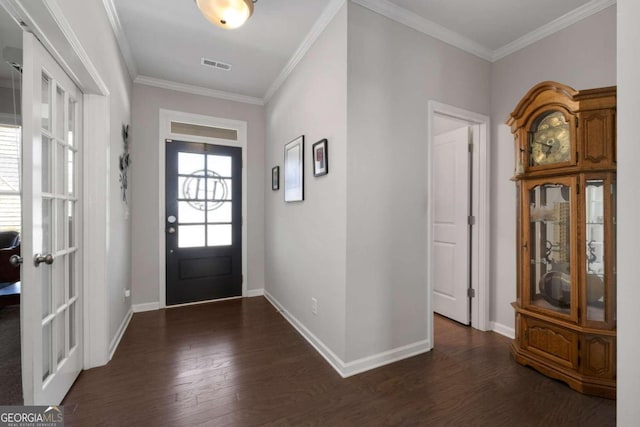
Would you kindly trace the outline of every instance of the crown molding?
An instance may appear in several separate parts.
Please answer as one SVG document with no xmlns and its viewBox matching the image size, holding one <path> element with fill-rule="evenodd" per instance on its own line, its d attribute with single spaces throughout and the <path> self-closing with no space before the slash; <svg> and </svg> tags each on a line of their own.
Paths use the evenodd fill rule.
<svg viewBox="0 0 640 427">
<path fill-rule="evenodd" d="M 134 83 L 160 88 L 182 92 L 197 95 L 221 99 L 231 101 L 255 105 L 264 106 L 264 100 L 260 98 L 228 92 L 202 87 L 155 78 L 142 75 L 138 75 L 134 80 Z"/>
<path fill-rule="evenodd" d="M 129 44 L 123 29 L 113 0 L 103 0 L 103 4 L 107 14 L 116 39 L 130 76 L 132 80 L 135 80 L 138 75 L 138 73 L 134 58 Z"/>
<path fill-rule="evenodd" d="M 323 12 L 314 24 L 310 31 L 294 53 L 280 73 L 276 78 L 267 91 L 264 97 L 264 104 L 268 103 L 277 90 L 281 87 L 288 77 L 318 38 L 341 9 L 347 0 L 331 0 Z"/>
<path fill-rule="evenodd" d="M 414 13 L 387 0 L 351 0 L 351 1 L 379 14 L 411 28 L 483 59 L 488 61 L 492 61 L 493 55 L 493 51 L 478 43 L 430 20 L 422 17 Z"/>
<path fill-rule="evenodd" d="M 616 4 L 617 0 L 593 0 L 584 5 L 575 9 L 556 19 L 505 45 L 493 51 L 492 62 L 497 61 L 540 40 L 547 37 L 568 27 L 607 8 Z"/>
</svg>

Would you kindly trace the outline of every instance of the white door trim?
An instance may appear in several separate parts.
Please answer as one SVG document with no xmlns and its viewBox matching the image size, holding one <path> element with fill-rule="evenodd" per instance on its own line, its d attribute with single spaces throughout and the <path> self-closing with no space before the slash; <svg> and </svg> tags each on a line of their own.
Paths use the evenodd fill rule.
<svg viewBox="0 0 640 427">
<path fill-rule="evenodd" d="M 490 218 L 489 214 L 490 206 L 490 172 L 489 163 L 490 117 L 431 100 L 428 103 L 428 114 L 427 157 L 429 161 L 427 179 L 428 196 L 430 199 L 433 180 L 431 162 L 432 155 L 434 115 L 441 115 L 468 122 L 473 129 L 474 136 L 472 170 L 472 212 L 476 219 L 475 225 L 472 229 L 472 244 L 471 287 L 476 291 L 476 297 L 471 300 L 472 312 L 471 321 L 474 328 L 485 331 L 490 329 L 489 316 L 489 288 Z M 426 259 L 428 334 L 429 342 L 434 343 L 433 320 L 433 256 L 430 243 L 432 238 L 433 209 L 432 204 L 428 202 L 427 217 L 427 261 Z"/>
<path fill-rule="evenodd" d="M 159 175 L 158 179 L 159 187 L 159 204 L 158 209 L 159 227 L 158 231 L 159 235 L 159 309 L 166 308 L 166 251 L 165 228 L 166 199 L 165 192 L 165 159 L 166 155 L 165 144 L 167 139 L 237 147 L 242 148 L 242 271 L 243 278 L 242 287 L 242 296 L 247 297 L 247 178 L 247 122 L 243 121 L 228 119 L 164 109 L 159 110 Z M 202 137 L 171 133 L 171 121 L 177 121 L 190 124 L 237 130 L 238 140 L 234 141 L 207 137 Z"/>
<path fill-rule="evenodd" d="M 23 22 L 23 29 L 34 34 L 83 93 L 83 138 L 85 145 L 80 155 L 82 159 L 83 201 L 80 216 L 83 220 L 82 292 L 84 356 L 84 369 L 105 365 L 109 359 L 109 331 L 108 292 L 106 277 L 108 230 L 107 205 L 109 198 L 109 186 L 104 178 L 108 171 L 109 148 L 111 139 L 109 116 L 109 89 L 81 44 L 56 0 L 33 1 L 29 0 L 0 0 L 1 4 L 18 23 Z"/>
</svg>

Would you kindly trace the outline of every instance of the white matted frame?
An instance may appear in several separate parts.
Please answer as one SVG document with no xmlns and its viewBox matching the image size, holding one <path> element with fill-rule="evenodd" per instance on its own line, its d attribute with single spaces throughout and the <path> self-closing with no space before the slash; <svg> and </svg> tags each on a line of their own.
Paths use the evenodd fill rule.
<svg viewBox="0 0 640 427">
<path fill-rule="evenodd" d="M 159 142 L 160 146 L 159 155 L 159 204 L 158 208 L 159 222 L 158 232 L 160 237 L 159 252 L 159 309 L 166 308 L 166 241 L 165 236 L 166 194 L 165 190 L 166 174 L 166 155 L 165 144 L 167 139 L 237 147 L 242 148 L 242 270 L 243 279 L 242 286 L 242 297 L 247 297 L 247 223 L 244 219 L 247 215 L 247 166 L 247 122 L 243 121 L 220 118 L 164 109 L 159 110 Z M 171 122 L 177 122 L 201 126 L 237 130 L 237 141 L 215 138 L 171 133 Z M 210 301 L 203 301 L 195 303 L 175 305 L 170 307 L 205 303 Z"/>
<path fill-rule="evenodd" d="M 490 174 L 489 161 L 490 117 L 434 101 L 428 101 L 428 117 L 427 158 L 430 159 L 427 177 L 428 194 L 432 194 L 433 170 L 431 163 L 434 138 L 434 119 L 437 115 L 467 122 L 473 132 L 472 181 L 472 214 L 476 220 L 471 232 L 472 261 L 471 266 L 471 288 L 476 292 L 471 304 L 472 309 L 471 322 L 473 327 L 482 331 L 490 330 L 489 284 L 490 224 Z M 433 253 L 430 242 L 432 238 L 433 206 L 430 202 L 427 213 L 427 257 L 426 261 L 427 295 L 427 319 L 429 342 L 434 343 L 433 318 Z"/>
</svg>

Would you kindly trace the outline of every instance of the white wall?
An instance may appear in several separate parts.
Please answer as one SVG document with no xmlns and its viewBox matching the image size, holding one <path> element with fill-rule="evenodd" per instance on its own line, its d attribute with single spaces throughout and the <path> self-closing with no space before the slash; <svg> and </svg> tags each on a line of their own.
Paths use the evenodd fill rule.
<svg viewBox="0 0 640 427">
<path fill-rule="evenodd" d="M 507 57 L 493 64 L 491 78 L 491 100 L 492 138 L 491 163 L 492 167 L 491 186 L 491 281 L 491 320 L 509 328 L 514 328 L 514 313 L 510 304 L 516 299 L 515 270 L 515 221 L 516 195 L 514 183 L 510 181 L 514 170 L 514 142 L 509 128 L 504 123 L 517 104 L 533 85 L 550 79 L 568 85 L 577 90 L 616 85 L 616 9 L 614 5 L 604 10 Z"/>
<path fill-rule="evenodd" d="M 618 64 L 618 124 L 618 245 L 617 249 L 618 279 L 618 330 L 617 423 L 621 426 L 637 425 L 640 418 L 640 365 L 637 360 L 640 349 L 638 329 L 640 322 L 640 312 L 637 307 L 640 300 L 640 286 L 638 286 L 638 236 L 640 236 L 640 223 L 637 218 L 640 207 L 640 169 L 637 164 L 640 157 L 640 145 L 638 141 L 638 118 L 640 114 L 640 60 L 637 49 L 640 44 L 640 27 L 637 22 L 640 15 L 640 3 L 636 0 L 618 0 Z"/>
<path fill-rule="evenodd" d="M 266 291 L 339 357 L 344 358 L 345 340 L 345 282 L 347 143 L 346 139 L 347 47 L 347 9 L 345 5 L 266 106 L 267 145 L 265 155 L 266 172 L 263 186 L 265 193 L 265 227 Z M 284 145 L 300 135 L 305 135 L 305 202 L 284 203 Z M 329 174 L 315 179 L 312 173 L 311 145 L 322 138 L 328 138 Z M 268 175 L 272 167 L 277 165 L 281 167 L 281 190 L 272 192 Z M 318 316 L 311 315 L 311 297 L 318 299 Z"/>
<path fill-rule="evenodd" d="M 131 143 L 133 184 L 132 193 L 132 220 L 133 240 L 132 262 L 133 304 L 159 303 L 159 270 L 158 247 L 164 235 L 159 233 L 159 192 L 158 183 L 160 150 L 165 148 L 164 141 L 159 140 L 159 109 L 166 109 L 236 120 L 246 121 L 248 125 L 247 158 L 247 214 L 247 275 L 245 279 L 249 289 L 264 289 L 264 185 L 269 179 L 264 167 L 264 107 L 229 101 L 142 85 L 133 84 Z"/>
<path fill-rule="evenodd" d="M 107 149 L 109 165 L 107 184 L 108 191 L 105 195 L 108 199 L 107 227 L 106 280 L 108 288 L 108 331 L 110 342 L 116 335 L 131 306 L 130 299 L 125 299 L 124 290 L 130 288 L 131 250 L 130 224 L 127 215 L 127 208 L 120 198 L 118 159 L 123 150 L 121 131 L 122 124 L 130 123 L 131 81 L 101 0 L 78 1 L 74 0 L 56 0 L 65 16 L 89 57 L 110 91 L 109 100 L 110 145 Z M 92 147 L 92 141 L 85 141 L 85 150 L 103 149 L 106 147 Z"/>
<path fill-rule="evenodd" d="M 347 273 L 347 349 L 346 362 L 425 340 L 428 329 L 426 270 L 427 161 L 426 157 L 428 101 L 434 100 L 489 116 L 490 96 L 490 63 L 386 18 L 353 3 L 349 3 L 348 54 Z"/>
</svg>

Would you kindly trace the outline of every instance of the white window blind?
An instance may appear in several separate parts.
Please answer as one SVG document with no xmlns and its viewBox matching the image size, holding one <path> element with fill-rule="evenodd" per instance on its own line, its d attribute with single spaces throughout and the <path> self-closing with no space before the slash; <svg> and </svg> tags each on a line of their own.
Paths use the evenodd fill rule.
<svg viewBox="0 0 640 427">
<path fill-rule="evenodd" d="M 0 125 L 0 231 L 13 230 L 20 231 L 21 219 L 20 176 L 20 150 L 21 128 L 16 126 Z"/>
</svg>

